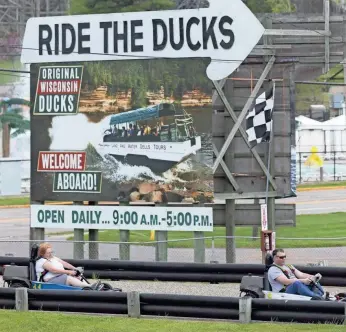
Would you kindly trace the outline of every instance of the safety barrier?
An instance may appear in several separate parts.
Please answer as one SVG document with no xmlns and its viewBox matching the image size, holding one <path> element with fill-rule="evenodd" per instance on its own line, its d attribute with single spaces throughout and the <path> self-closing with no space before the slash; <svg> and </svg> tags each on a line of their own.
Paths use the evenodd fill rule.
<svg viewBox="0 0 346 332">
<path fill-rule="evenodd" d="M 342 324 L 345 320 L 345 315 L 346 303 L 342 302 L 309 301 L 294 301 L 278 300 L 256 299 L 247 298 L 241 300 L 243 308 L 251 308 L 243 310 L 244 321 L 250 316 L 250 320 L 257 321 L 271 321 L 309 323 L 327 323 Z"/>
<path fill-rule="evenodd" d="M 0 292 L 0 308 L 5 309 L 14 309 L 18 311 L 37 310 L 49 311 L 94 313 L 127 315 L 134 318 L 149 316 L 161 316 L 218 319 L 224 319 L 248 323 L 252 321 L 273 321 L 311 323 L 324 323 L 343 324 L 346 318 L 345 313 L 346 303 L 342 302 L 307 301 L 253 299 L 249 297 L 242 298 L 230 297 L 198 296 L 163 294 L 149 294 L 136 292 L 122 293 L 114 292 L 37 290 L 24 288 L 10 289 L 2 288 Z"/>
<path fill-rule="evenodd" d="M 252 274 L 255 275 L 263 275 L 265 267 L 263 264 L 216 264 L 194 263 L 181 263 L 126 261 L 100 260 L 83 260 L 65 259 L 75 266 L 81 266 L 85 268 L 84 275 L 88 278 L 94 278 L 116 280 L 147 280 L 170 281 L 203 282 L 216 282 L 239 283 L 244 275 Z M 323 286 L 346 286 L 346 268 L 341 267 L 303 266 L 295 266 L 305 272 L 311 274 L 321 273 L 323 277 L 322 282 Z M 24 257 L 11 257 L 5 256 L 0 258 L 0 266 L 11 264 L 29 266 L 29 259 Z"/>
</svg>

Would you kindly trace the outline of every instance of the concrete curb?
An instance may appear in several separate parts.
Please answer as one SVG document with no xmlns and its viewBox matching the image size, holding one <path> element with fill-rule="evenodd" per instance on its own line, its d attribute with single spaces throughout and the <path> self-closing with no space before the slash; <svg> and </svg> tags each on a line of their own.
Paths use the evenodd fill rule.
<svg viewBox="0 0 346 332">
<path fill-rule="evenodd" d="M 338 190 L 346 190 L 346 186 L 328 186 L 324 187 L 319 187 L 301 188 L 297 188 L 297 192 L 306 192 L 319 191 Z M 3 209 L 8 209 L 13 208 L 11 209 L 22 208 L 29 208 L 30 206 L 30 204 L 24 204 L 22 205 L 5 205 L 1 206 L 0 204 L 0 210 Z M 58 202 L 54 203 L 48 203 L 44 205 L 72 205 L 72 202 Z"/>
<path fill-rule="evenodd" d="M 0 205 L 0 211 L 1 209 L 5 209 L 14 208 L 12 209 L 19 208 L 29 208 L 30 206 L 30 204 L 23 204 L 21 205 Z M 73 202 L 69 201 L 70 202 L 56 202 L 52 203 L 52 202 L 44 204 L 47 205 L 73 205 Z M 100 202 L 105 204 L 102 205 L 109 205 L 109 202 Z M 88 205 L 87 205 L 85 206 L 90 206 Z"/>
<path fill-rule="evenodd" d="M 0 210 L 3 209 L 7 209 L 14 208 L 12 209 L 19 208 L 29 208 L 30 206 L 30 204 L 23 204 L 21 205 L 0 205 Z M 72 205 L 72 202 L 58 202 L 54 203 L 48 203 L 44 205 Z"/>
<path fill-rule="evenodd" d="M 28 204 L 26 205 L 4 205 L 0 206 L 0 210 L 3 209 L 10 209 L 23 208 L 27 208 L 31 206 Z"/>
</svg>

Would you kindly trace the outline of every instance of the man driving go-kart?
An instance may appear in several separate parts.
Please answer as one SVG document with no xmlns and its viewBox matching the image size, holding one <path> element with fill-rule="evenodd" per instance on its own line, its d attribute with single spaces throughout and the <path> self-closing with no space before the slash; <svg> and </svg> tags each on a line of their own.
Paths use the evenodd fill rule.
<svg viewBox="0 0 346 332">
<path fill-rule="evenodd" d="M 70 264 L 59 258 L 53 255 L 52 246 L 48 243 L 43 243 L 39 245 L 38 253 L 38 257 L 35 268 L 36 268 L 37 280 L 50 283 L 64 285 L 79 287 L 84 287 L 91 286 L 87 282 L 78 278 L 78 273 L 76 268 Z M 92 288 L 98 287 L 100 283 L 96 283 L 94 287 L 91 285 Z"/>
<path fill-rule="evenodd" d="M 292 265 L 286 264 L 286 255 L 284 249 L 276 249 L 272 252 L 273 260 L 273 265 L 269 268 L 268 273 L 268 280 L 272 288 L 272 292 L 280 292 L 290 294 L 294 294 L 312 297 L 312 298 L 324 300 L 324 291 L 322 287 L 319 283 L 314 283 L 316 277 L 312 275 L 301 272 Z"/>
</svg>

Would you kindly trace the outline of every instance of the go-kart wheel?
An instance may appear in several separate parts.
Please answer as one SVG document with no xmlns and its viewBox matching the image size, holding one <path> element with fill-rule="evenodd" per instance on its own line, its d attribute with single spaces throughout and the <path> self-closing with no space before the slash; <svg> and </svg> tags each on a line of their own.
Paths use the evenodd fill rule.
<svg viewBox="0 0 346 332">
<path fill-rule="evenodd" d="M 244 296 L 241 297 L 245 297 L 258 298 L 259 298 L 259 295 L 254 292 L 248 291 L 247 291 Z"/>
<path fill-rule="evenodd" d="M 118 288 L 113 288 L 113 291 L 118 292 L 122 292 L 122 289 Z"/>
<path fill-rule="evenodd" d="M 86 286 L 81 289 L 83 290 L 93 290 L 93 288 L 88 286 Z"/>
<path fill-rule="evenodd" d="M 26 284 L 18 282 L 13 282 L 15 283 L 11 283 L 10 286 L 12 288 L 29 288 Z"/>
<path fill-rule="evenodd" d="M 108 283 L 102 283 L 102 288 L 99 290 L 104 291 L 113 291 L 113 287 Z"/>
</svg>

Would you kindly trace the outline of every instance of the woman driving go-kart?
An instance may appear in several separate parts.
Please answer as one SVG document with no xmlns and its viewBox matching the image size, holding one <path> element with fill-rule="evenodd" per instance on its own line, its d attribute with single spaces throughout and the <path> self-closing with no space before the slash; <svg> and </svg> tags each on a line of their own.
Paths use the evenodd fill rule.
<svg viewBox="0 0 346 332">
<path fill-rule="evenodd" d="M 90 286 L 86 281 L 82 280 L 78 277 L 79 273 L 77 268 L 63 260 L 53 255 L 52 246 L 48 243 L 43 243 L 39 245 L 38 254 L 38 258 L 35 265 L 37 280 L 43 282 L 47 282 L 55 284 L 72 286 L 79 287 L 90 287 L 94 289 L 101 284 L 99 282 L 94 284 Z"/>
</svg>

